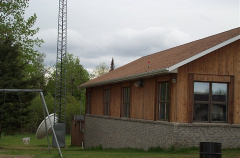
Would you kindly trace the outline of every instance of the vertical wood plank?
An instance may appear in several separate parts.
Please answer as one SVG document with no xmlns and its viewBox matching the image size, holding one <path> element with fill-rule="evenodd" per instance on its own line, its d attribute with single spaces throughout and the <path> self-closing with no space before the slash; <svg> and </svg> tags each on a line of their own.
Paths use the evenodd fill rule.
<svg viewBox="0 0 240 158">
<path fill-rule="evenodd" d="M 91 95 L 92 93 L 91 98 L 91 114 L 93 115 L 97 115 L 102 116 L 103 114 L 103 89 L 105 89 L 101 86 L 97 87 L 92 88 Z"/>
<path fill-rule="evenodd" d="M 139 80 L 135 80 L 131 86 L 131 101 L 132 99 L 131 106 L 131 112 L 130 110 L 131 116 L 132 118 L 141 119 L 143 119 L 143 112 L 144 96 L 143 98 L 144 94 L 144 88 L 146 87 L 145 82 L 143 87 L 136 87 L 134 83 L 138 81 Z"/>
<path fill-rule="evenodd" d="M 155 103 L 156 85 L 157 87 L 155 80 L 156 82 L 155 78 L 151 78 L 149 79 L 145 79 L 144 82 L 144 91 L 143 96 L 144 100 L 143 109 L 143 119 L 152 120 L 154 120 L 154 109 Z"/>
<path fill-rule="evenodd" d="M 155 81 L 155 94 L 154 98 L 155 96 L 154 101 L 154 108 L 153 111 L 154 109 L 153 114 L 153 120 L 157 121 L 155 120 L 157 120 L 157 115 L 156 117 L 157 113 L 158 99 L 158 86 L 157 77 L 153 78 L 155 79 L 154 83 Z"/>
<path fill-rule="evenodd" d="M 121 84 L 113 84 L 115 85 L 111 85 L 110 94 L 110 105 L 109 109 L 110 115 L 108 116 L 116 117 L 120 117 L 121 105 Z"/>
<path fill-rule="evenodd" d="M 236 45 L 233 45 L 231 48 L 231 52 L 234 52 L 234 71 L 233 69 L 234 73 L 234 111 L 233 115 L 234 119 L 233 118 L 233 123 L 240 123 L 240 41 L 239 39 L 236 43 Z"/>
<path fill-rule="evenodd" d="M 177 100 L 177 122 L 187 122 L 188 120 L 188 114 L 187 112 L 189 104 L 188 83 L 188 65 L 186 65 L 179 68 L 178 67 L 177 82 L 177 95 L 178 93 Z"/>
<path fill-rule="evenodd" d="M 193 116 L 194 100 L 194 74 L 190 73 L 192 74 L 189 74 L 188 84 L 189 92 L 189 99 L 188 114 L 188 123 L 192 123 L 193 121 Z"/>
<path fill-rule="evenodd" d="M 232 124 L 233 122 L 233 112 L 234 104 L 233 106 L 234 102 L 234 78 L 232 75 L 230 78 L 229 89 L 228 104 L 228 123 Z"/>
</svg>

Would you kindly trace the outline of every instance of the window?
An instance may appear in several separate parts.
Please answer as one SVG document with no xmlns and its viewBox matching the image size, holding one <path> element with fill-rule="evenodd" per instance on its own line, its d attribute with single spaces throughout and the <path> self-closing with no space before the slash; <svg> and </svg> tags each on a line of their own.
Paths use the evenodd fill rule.
<svg viewBox="0 0 240 158">
<path fill-rule="evenodd" d="M 86 113 L 89 114 L 90 114 L 91 98 L 91 94 L 92 93 L 88 92 L 86 94 Z"/>
<path fill-rule="evenodd" d="M 193 121 L 200 122 L 227 122 L 227 103 L 228 97 L 227 99 L 228 93 L 227 95 L 228 89 L 228 84 L 226 83 L 203 82 L 194 82 L 194 102 Z"/>
<path fill-rule="evenodd" d="M 130 87 L 124 87 L 123 90 L 123 110 L 122 108 L 123 112 L 122 115 L 124 117 L 129 117 L 130 113 Z"/>
<path fill-rule="evenodd" d="M 159 84 L 158 103 L 158 120 L 163 120 L 167 121 L 169 117 L 169 104 L 170 106 L 169 99 L 169 83 L 167 82 L 160 82 Z"/>
<path fill-rule="evenodd" d="M 107 116 L 109 115 L 109 110 L 110 96 L 110 90 L 108 89 L 107 88 L 104 92 L 104 115 Z"/>
</svg>

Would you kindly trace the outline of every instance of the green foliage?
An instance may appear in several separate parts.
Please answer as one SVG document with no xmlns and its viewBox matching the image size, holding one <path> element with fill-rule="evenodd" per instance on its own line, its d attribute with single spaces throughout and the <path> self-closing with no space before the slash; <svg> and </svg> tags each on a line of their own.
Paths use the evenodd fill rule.
<svg viewBox="0 0 240 158">
<path fill-rule="evenodd" d="M 31 80 L 25 77 L 26 75 L 24 71 L 27 64 L 22 60 L 20 51 L 19 50 L 19 45 L 15 43 L 13 39 L 7 40 L 0 46 L 0 87 L 4 89 L 14 89 L 31 88 Z M 6 101 L 5 107 L 3 107 L 3 99 L 5 94 L 1 93 L 0 96 L 0 106 L 1 104 L 0 112 L 4 114 L 0 124 L 0 134 L 2 130 L 7 134 L 12 134 L 21 128 L 23 131 L 23 126 L 28 120 L 28 112 L 27 108 L 29 105 L 29 103 L 34 96 L 34 94 L 20 93 L 19 94 L 15 93 L 7 93 Z M 21 104 L 19 103 L 21 98 Z"/>
<path fill-rule="evenodd" d="M 44 118 L 43 117 L 43 106 L 41 98 L 38 94 L 33 100 L 32 99 L 31 106 L 29 108 L 30 114 L 29 112 L 30 119 L 31 117 L 29 124 L 27 124 L 27 128 L 29 131 L 30 132 L 36 132 L 37 128 Z M 54 112 L 54 98 L 50 93 L 46 93 L 44 97 L 49 113 L 50 114 Z M 46 112 L 45 115 L 46 116 L 47 116 Z"/>
<path fill-rule="evenodd" d="M 31 105 L 29 108 L 30 114 L 29 114 L 31 118 L 29 124 L 26 125 L 27 129 L 29 129 L 29 132 L 36 132 L 36 130 L 43 119 L 43 113 L 42 102 L 40 96 L 37 96 L 32 100 Z M 66 97 L 67 101 L 66 110 L 66 122 L 67 132 L 69 135 L 70 131 L 71 121 L 73 119 L 74 115 L 79 115 L 80 113 L 80 100 L 79 100 L 70 94 L 68 93 Z M 54 98 L 50 93 L 46 93 L 44 97 L 46 104 L 48 108 L 49 114 L 54 113 Z M 85 110 L 84 111 L 84 107 L 82 104 L 82 115 Z"/>
<path fill-rule="evenodd" d="M 82 100 L 84 96 L 83 93 L 81 94 L 77 87 L 83 83 L 87 82 L 89 79 L 89 75 L 88 73 L 83 67 L 80 63 L 80 61 L 78 57 L 75 57 L 71 54 L 67 54 L 66 72 L 66 82 L 67 92 L 71 94 L 73 96 L 80 100 L 81 98 Z"/>
<path fill-rule="evenodd" d="M 66 119 L 67 133 L 71 132 L 70 131 L 70 123 L 74 115 L 79 115 L 80 113 L 80 104 L 82 109 L 81 108 L 82 113 L 80 114 L 84 114 L 85 110 L 85 89 L 78 89 L 78 86 L 85 82 L 89 81 L 89 75 L 88 73 L 83 67 L 80 63 L 79 57 L 75 57 L 71 54 L 67 54 L 66 71 L 66 92 L 67 90 L 66 97 L 67 101 L 66 106 Z M 55 94 L 55 71 L 51 72 L 53 73 L 49 73 L 48 81 L 46 86 L 44 87 L 44 91 L 47 92 L 51 93 L 54 98 Z"/>
<path fill-rule="evenodd" d="M 26 19 L 24 18 L 25 10 L 29 5 L 29 0 L 1 0 L 0 3 L 0 26 L 1 30 L 0 42 L 5 41 L 10 38 L 15 39 L 15 41 L 21 45 L 21 47 L 20 51 L 25 53 L 23 54 L 29 58 L 27 59 L 31 59 L 37 51 L 33 49 L 34 44 L 35 45 L 40 46 L 40 45 L 43 41 L 37 38 L 35 39 L 31 38 L 39 31 L 39 28 L 33 29 L 32 28 L 37 18 L 36 14 L 33 15 Z"/>
<path fill-rule="evenodd" d="M 84 90 L 82 90 L 82 94 L 77 87 L 83 83 L 87 82 L 89 79 L 89 75 L 87 71 L 83 67 L 80 63 L 80 59 L 79 61 L 78 57 L 75 57 L 71 54 L 67 54 L 66 71 L 66 87 L 67 93 L 68 93 L 80 100 L 85 100 L 84 97 Z M 48 82 L 46 86 L 45 85 L 44 90 L 50 92 L 54 97 L 55 93 L 55 75 L 56 71 L 52 71 L 54 72 L 49 72 Z"/>
<path fill-rule="evenodd" d="M 1 51 L 0 58 L 0 87 L 5 89 L 6 88 L 21 88 L 26 85 L 26 81 L 22 79 L 25 79 L 24 69 L 26 65 L 21 59 L 21 55 L 19 51 L 19 46 L 18 44 L 14 44 L 14 40 L 13 39 L 11 40 L 7 40 L 2 44 L 4 45 L 0 45 L 0 53 Z"/>
<path fill-rule="evenodd" d="M 39 30 L 39 28 L 33 28 L 34 24 L 36 21 L 37 17 L 35 14 L 31 16 L 26 19 L 25 14 L 25 10 L 28 6 L 30 0 L 1 0 L 0 3 L 0 71 L 0 87 L 4 89 L 30 89 L 41 88 L 44 84 L 44 67 L 43 60 L 45 55 L 41 53 L 34 49 L 34 46 L 40 46 L 43 41 L 40 39 L 34 37 Z M 29 121 L 31 117 L 29 108 L 31 100 L 35 97 L 35 93 L 21 93 L 20 95 L 16 93 L 8 93 L 6 99 L 6 103 L 3 109 L 3 98 L 4 94 L 0 94 L 0 106 L 1 104 L 0 112 L 3 113 L 3 118 L 0 125 L 0 133 L 1 129 L 6 134 L 13 134 L 18 131 L 27 129 L 26 125 L 30 125 Z"/>
<path fill-rule="evenodd" d="M 66 73 L 66 81 L 67 79 L 66 86 L 67 91 L 66 96 L 66 125 L 67 129 L 66 132 L 70 134 L 70 125 L 72 118 L 73 120 L 74 115 L 80 115 L 80 109 L 83 115 L 85 111 L 85 89 L 81 89 L 81 93 L 80 91 L 77 87 L 81 84 L 89 80 L 89 75 L 88 73 L 83 67 L 80 63 L 80 59 L 76 58 L 71 54 L 67 54 Z M 50 112 L 50 113 L 54 112 L 54 108 L 55 86 L 55 71 L 51 72 L 52 71 L 48 71 L 48 78 L 46 83 L 47 83 L 43 88 L 45 93 L 45 97 L 46 103 Z M 32 101 L 31 111 L 37 111 L 31 115 L 35 117 L 34 120 L 29 127 L 34 127 L 31 129 L 36 129 L 38 125 L 39 125 L 43 118 L 43 114 L 41 110 L 42 103 L 39 97 L 37 97 Z"/>
<path fill-rule="evenodd" d="M 25 17 L 25 10 L 29 5 L 29 0 L 0 0 L 0 77 L 0 89 L 44 89 L 45 99 L 48 107 L 49 113 L 54 113 L 55 73 L 53 73 L 44 67 L 44 62 L 45 54 L 41 53 L 34 49 L 35 46 L 40 46 L 44 41 L 35 37 L 39 30 L 39 28 L 33 28 L 37 18 L 36 14 L 29 17 Z M 21 130 L 28 132 L 35 132 L 38 126 L 43 119 L 43 115 L 42 102 L 39 96 L 34 93 L 21 93 L 21 97 L 19 97 L 18 93 L 9 93 L 7 94 L 5 107 L 3 109 L 3 103 L 4 93 L 0 93 L 0 113 L 4 112 L 3 119 L 0 124 L 0 135 L 2 130 L 7 134 L 13 134 Z M 80 63 L 79 59 L 74 57 L 72 54 L 68 54 L 66 67 L 67 69 L 67 106 L 66 111 L 67 115 L 66 117 L 68 132 L 70 128 L 70 122 L 74 115 L 80 114 L 80 105 L 82 105 L 82 112 L 84 112 L 85 98 L 85 89 L 78 90 L 78 86 L 89 80 L 89 74 Z M 45 77 L 48 72 L 48 78 Z"/>
<path fill-rule="evenodd" d="M 81 100 L 79 100 L 75 97 L 68 93 L 66 97 L 67 101 L 66 108 L 66 125 L 67 129 L 66 131 L 69 135 L 70 131 L 71 121 L 73 119 L 74 115 L 80 115 L 80 111 L 80 106 L 83 106 L 81 107 L 82 109 L 81 108 L 82 113 L 81 114 L 83 114 L 83 113 L 85 110 L 85 109 L 82 103 L 81 104 Z"/>
<path fill-rule="evenodd" d="M 10 40 L 12 41 L 14 45 L 18 45 L 18 51 L 20 52 L 19 57 L 25 65 L 24 71 L 25 73 L 25 78 L 29 78 L 32 83 L 32 88 L 39 88 L 40 83 L 44 81 L 42 70 L 44 69 L 43 64 L 43 58 L 46 56 L 34 49 L 34 46 L 40 46 L 43 40 L 34 37 L 38 32 L 40 28 L 33 28 L 35 22 L 37 18 L 36 14 L 33 15 L 25 19 L 25 10 L 29 5 L 29 0 L 1 0 L 0 3 L 0 47 L 3 47 L 6 42 Z"/>
<path fill-rule="evenodd" d="M 31 104 L 28 102 L 22 101 L 20 104 L 19 100 L 15 100 L 15 98 L 17 98 L 16 94 L 12 93 L 12 94 L 9 93 L 8 95 L 12 95 L 10 96 L 14 98 L 11 100 L 9 102 L 7 98 L 7 100 L 4 109 L 3 120 L 2 125 L 3 129 L 1 130 L 7 135 L 12 135 L 16 133 L 16 132 L 20 132 L 24 131 L 24 130 L 30 119 L 29 115 L 29 111 L 27 107 Z M 28 94 L 22 94 L 18 96 L 20 97 L 23 98 L 29 98 Z"/>
<path fill-rule="evenodd" d="M 97 145 L 99 146 L 92 147 L 91 150 L 103 150 L 103 149 L 102 145 Z"/>
</svg>

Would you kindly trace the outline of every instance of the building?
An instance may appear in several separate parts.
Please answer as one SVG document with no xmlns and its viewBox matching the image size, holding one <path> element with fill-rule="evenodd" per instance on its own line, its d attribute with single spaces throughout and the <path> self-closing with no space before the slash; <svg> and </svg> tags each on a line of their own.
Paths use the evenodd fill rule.
<svg viewBox="0 0 240 158">
<path fill-rule="evenodd" d="M 223 148 L 240 148 L 240 42 L 240 27 L 234 29 L 163 51 L 145 56 L 125 65 L 97 78 L 84 83 L 79 87 L 86 88 L 86 106 L 84 138 L 86 148 L 87 147 L 102 145 L 103 148 L 124 148 L 126 147 L 147 149 L 151 147 L 157 147 L 168 148 L 172 146 L 177 148 L 199 146 L 199 142 L 221 142 Z"/>
</svg>

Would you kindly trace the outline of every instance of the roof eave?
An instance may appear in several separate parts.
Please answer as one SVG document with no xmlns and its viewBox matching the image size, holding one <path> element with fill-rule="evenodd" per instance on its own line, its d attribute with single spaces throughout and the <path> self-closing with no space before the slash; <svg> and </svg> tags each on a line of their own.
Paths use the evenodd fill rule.
<svg viewBox="0 0 240 158">
<path fill-rule="evenodd" d="M 86 88 L 99 86 L 104 85 L 116 83 L 121 82 L 132 80 L 135 80 L 136 79 L 149 77 L 162 74 L 171 73 L 175 73 L 174 71 L 172 72 L 169 71 L 165 68 L 160 69 L 151 71 L 144 72 L 139 74 L 136 74 L 132 75 L 119 78 L 108 80 L 100 82 L 92 83 L 84 85 L 81 85 L 78 87 L 82 88 Z"/>
<path fill-rule="evenodd" d="M 239 35 L 237 36 L 236 36 L 228 40 L 214 46 L 206 50 L 201 52 L 202 53 L 198 53 L 198 54 L 191 57 L 178 63 L 167 68 L 168 71 L 172 71 L 188 63 L 201 57 L 214 51 L 227 45 L 236 41 L 240 39 L 240 35 Z"/>
</svg>

